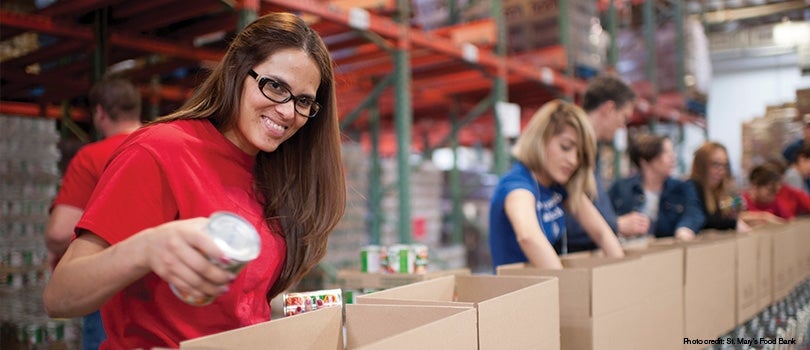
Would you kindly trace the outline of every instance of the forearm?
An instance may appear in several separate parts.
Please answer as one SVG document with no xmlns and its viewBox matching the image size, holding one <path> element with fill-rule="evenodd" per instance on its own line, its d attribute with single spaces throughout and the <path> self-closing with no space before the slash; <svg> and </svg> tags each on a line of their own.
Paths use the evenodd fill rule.
<svg viewBox="0 0 810 350">
<path fill-rule="evenodd" d="M 45 232 L 45 242 L 49 253 L 56 257 L 63 255 L 67 249 L 74 234 L 74 229 L 76 224 L 83 214 L 83 210 L 76 207 L 62 204 L 55 205 L 48 219 Z"/>
<path fill-rule="evenodd" d="M 604 252 L 608 257 L 624 257 L 623 250 L 616 236 L 602 216 L 590 202 L 581 206 L 580 210 L 574 211 L 573 214 L 582 225 L 588 234 L 593 240 Z"/>
<path fill-rule="evenodd" d="M 531 264 L 536 267 L 546 269 L 563 269 L 562 264 L 556 252 L 548 241 L 539 241 L 546 239 L 541 234 L 537 237 L 528 237 L 524 239 L 518 239 L 518 243 Z"/>
<path fill-rule="evenodd" d="M 47 313 L 52 317 L 78 317 L 99 309 L 107 300 L 120 290 L 147 274 L 149 270 L 141 260 L 139 252 L 144 252 L 146 248 L 141 243 L 142 239 L 135 236 L 116 245 L 109 246 L 97 236 L 90 234 L 85 234 L 76 239 L 66 252 L 62 260 L 54 271 L 44 293 L 44 300 Z"/>
</svg>

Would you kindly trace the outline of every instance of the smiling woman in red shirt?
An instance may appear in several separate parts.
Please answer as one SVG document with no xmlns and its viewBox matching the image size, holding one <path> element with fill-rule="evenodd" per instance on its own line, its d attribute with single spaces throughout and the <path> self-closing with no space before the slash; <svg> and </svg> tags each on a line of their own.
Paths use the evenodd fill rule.
<svg viewBox="0 0 810 350">
<path fill-rule="evenodd" d="M 73 317 L 100 308 L 108 338 L 100 349 L 123 349 L 163 347 L 178 348 L 179 341 L 268 321 L 270 316 L 269 300 L 301 279 L 324 256 L 328 235 L 343 215 L 345 204 L 345 179 L 343 174 L 332 61 L 321 38 L 296 15 L 275 13 L 258 18 L 235 37 L 219 65 L 180 110 L 134 132 L 114 153 L 76 229 L 77 235 L 53 273 L 44 293 L 45 307 L 51 317 Z M 235 275 L 214 262 L 227 256 L 204 231 L 210 215 L 216 211 L 230 211 L 244 218 L 257 229 L 261 242 L 260 255 Z M 215 299 L 206 306 L 188 305 L 171 291 L 170 285 L 193 299 Z"/>
</svg>

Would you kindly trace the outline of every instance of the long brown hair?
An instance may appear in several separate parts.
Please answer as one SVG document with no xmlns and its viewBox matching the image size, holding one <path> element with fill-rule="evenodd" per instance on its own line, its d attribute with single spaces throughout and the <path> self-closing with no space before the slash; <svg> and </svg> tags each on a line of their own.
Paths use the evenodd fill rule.
<svg viewBox="0 0 810 350">
<path fill-rule="evenodd" d="M 699 184 L 703 191 L 704 203 L 706 210 L 708 214 L 713 214 L 719 209 L 718 205 L 720 201 L 730 196 L 732 176 L 729 167 L 726 168 L 726 177 L 718 186 L 713 188 L 708 185 L 708 176 L 712 161 L 711 158 L 715 151 L 720 150 L 729 155 L 726 149 L 722 144 L 715 142 L 706 142 L 695 151 L 691 170 L 690 179 Z"/>
<path fill-rule="evenodd" d="M 596 194 L 596 186 L 593 172 L 595 164 L 596 146 L 595 134 L 585 112 L 579 106 L 557 99 L 546 103 L 533 115 L 526 128 L 518 138 L 512 152 L 513 156 L 534 173 L 544 171 L 547 163 L 546 154 L 546 144 L 550 138 L 563 132 L 565 125 L 574 128 L 579 136 L 578 159 L 579 165 L 565 186 L 569 196 L 569 203 L 571 208 L 578 208 L 580 195 L 584 193 L 593 199 Z"/>
<path fill-rule="evenodd" d="M 286 242 L 286 258 L 279 278 L 266 295 L 269 300 L 296 283 L 322 259 L 326 252 L 328 235 L 342 217 L 345 209 L 346 187 L 341 156 L 340 133 L 337 112 L 332 61 L 322 39 L 298 17 L 288 13 L 270 13 L 257 19 L 241 31 L 230 44 L 225 55 L 200 87 L 179 110 L 156 121 L 163 122 L 181 119 L 209 119 L 221 132 L 235 127 L 240 114 L 239 107 L 244 79 L 248 79 L 248 71 L 279 50 L 290 48 L 297 48 L 307 52 L 320 69 L 321 80 L 316 95 L 316 101 L 322 106 L 318 113 L 273 152 L 258 152 L 254 169 L 255 187 L 261 198 L 266 222 L 271 227 L 280 227 Z"/>
</svg>

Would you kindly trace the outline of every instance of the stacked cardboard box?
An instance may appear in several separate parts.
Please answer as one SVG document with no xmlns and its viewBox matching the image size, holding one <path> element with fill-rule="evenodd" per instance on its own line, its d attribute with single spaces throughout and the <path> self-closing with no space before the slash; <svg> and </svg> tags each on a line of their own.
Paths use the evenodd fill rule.
<svg viewBox="0 0 810 350">
<path fill-rule="evenodd" d="M 782 159 L 782 151 L 787 144 L 802 137 L 801 133 L 802 129 L 801 123 L 796 121 L 797 111 L 793 106 L 774 106 L 767 109 L 765 117 L 753 119 L 742 124 L 742 162 L 743 178 L 747 178 L 747 175 L 753 167 L 773 159 Z"/>
<path fill-rule="evenodd" d="M 574 59 L 573 65 L 585 67 L 600 72 L 606 63 L 606 49 L 608 40 L 600 24 L 597 3 L 586 0 L 565 1 L 565 7 L 561 6 L 562 2 L 555 0 L 508 0 L 503 3 L 504 13 L 508 34 L 508 51 L 512 54 L 516 54 L 559 45 L 563 45 L 566 40 L 564 35 L 568 34 L 568 56 Z"/>
<path fill-rule="evenodd" d="M 658 91 L 666 92 L 679 91 L 680 83 L 687 84 L 691 97 L 700 97 L 704 99 L 709 87 L 711 78 L 709 45 L 701 23 L 691 19 L 684 22 L 683 27 L 685 44 L 683 55 L 685 77 L 677 70 L 678 62 L 677 29 L 674 22 L 668 22 L 660 23 L 656 26 L 654 34 L 654 47 L 648 47 L 645 36 L 644 27 L 640 25 L 619 30 L 615 38 L 619 53 L 619 57 L 616 66 L 617 72 L 625 79 L 632 83 L 643 82 L 651 82 L 652 78 L 648 72 L 653 68 L 656 75 Z M 655 67 L 649 67 L 650 62 L 649 53 L 654 51 L 656 63 Z M 691 78 L 684 81 L 687 77 Z"/>
</svg>

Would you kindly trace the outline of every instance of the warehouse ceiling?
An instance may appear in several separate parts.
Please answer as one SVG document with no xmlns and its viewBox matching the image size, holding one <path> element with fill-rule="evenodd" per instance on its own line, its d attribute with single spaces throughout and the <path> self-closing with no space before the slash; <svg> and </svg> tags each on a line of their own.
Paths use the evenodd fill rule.
<svg viewBox="0 0 810 350">
<path fill-rule="evenodd" d="M 227 42 L 236 33 L 241 13 L 255 9 L 259 14 L 271 11 L 290 11 L 301 13 L 324 38 L 337 65 L 341 117 L 348 117 L 393 69 L 393 58 L 384 48 L 396 47 L 398 30 L 391 19 L 396 1 L 374 0 L 293 1 L 217 0 L 174 1 L 169 0 L 3 0 L 0 8 L 0 113 L 54 117 L 69 112 L 77 121 L 87 117 L 84 95 L 99 72 L 93 67 L 106 67 L 106 72 L 129 78 L 140 87 L 150 112 L 160 116 L 177 108 L 204 78 L 208 68 L 222 56 Z M 461 59 L 461 49 L 451 41 L 457 33 L 450 28 L 414 35 L 410 53 L 413 82 L 412 96 L 415 134 L 427 133 L 427 143 L 440 143 L 450 131 L 449 123 L 436 122 L 454 113 L 462 117 L 490 94 L 493 76 L 498 74 L 498 67 L 491 55 L 492 42 L 479 42 L 481 60 L 475 68 Z M 788 18 L 807 18 L 807 0 L 792 0 L 777 2 L 724 0 L 720 2 L 707 1 L 699 6 L 711 30 L 726 30 L 731 22 L 742 26 Z M 557 77 L 552 86 L 532 68 L 510 63 L 506 66 L 510 101 L 533 107 L 552 98 L 581 91 L 583 84 Z M 349 6 L 364 6 L 371 12 L 375 35 L 365 35 L 347 26 L 346 13 Z M 491 125 L 483 120 L 462 132 L 469 144 L 492 136 Z M 389 87 L 379 96 L 381 116 L 390 123 L 394 107 L 393 89 Z M 559 51 L 552 49 L 535 53 L 559 72 L 565 63 Z M 359 128 L 364 128 L 365 114 L 351 122 Z M 481 25 L 491 29 L 491 21 Z"/>
</svg>

